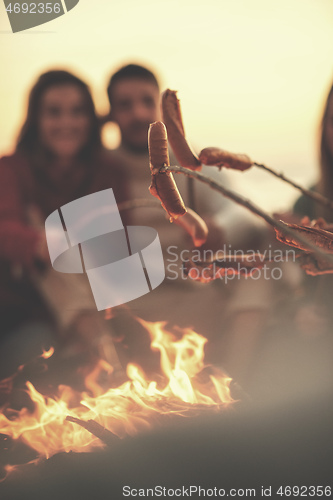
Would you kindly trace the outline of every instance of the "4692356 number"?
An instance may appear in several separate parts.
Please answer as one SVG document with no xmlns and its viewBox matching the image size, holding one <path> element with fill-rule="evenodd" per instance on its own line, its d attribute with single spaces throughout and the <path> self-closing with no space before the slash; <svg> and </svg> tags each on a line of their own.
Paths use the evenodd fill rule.
<svg viewBox="0 0 333 500">
<path fill-rule="evenodd" d="M 330 486 L 288 486 L 282 487 L 282 486 L 277 490 L 276 494 L 282 497 L 316 497 L 314 498 L 323 497 L 330 497 L 332 493 Z"/>
<path fill-rule="evenodd" d="M 34 14 L 38 13 L 43 14 L 43 13 L 52 14 L 52 13 L 59 14 L 61 11 L 61 3 L 54 3 L 49 2 L 45 3 L 41 2 L 37 3 L 29 2 L 30 3 L 25 2 L 21 4 L 16 2 L 17 3 L 11 3 L 6 7 L 6 11 L 11 14 L 21 14 L 19 13 L 28 14 Z"/>
</svg>

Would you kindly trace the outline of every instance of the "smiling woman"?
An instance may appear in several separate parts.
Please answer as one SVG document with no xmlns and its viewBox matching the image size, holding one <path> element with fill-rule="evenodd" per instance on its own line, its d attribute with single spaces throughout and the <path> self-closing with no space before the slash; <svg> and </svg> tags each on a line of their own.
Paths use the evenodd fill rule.
<svg viewBox="0 0 333 500">
<path fill-rule="evenodd" d="M 23 360 L 12 344 L 15 338 L 15 345 L 24 345 L 22 341 L 16 340 L 22 336 L 29 339 L 29 345 L 34 344 L 31 340 L 32 332 L 42 332 L 28 357 L 38 354 L 45 345 L 57 340 L 50 335 L 50 325 L 54 332 L 58 331 L 57 320 L 50 312 L 47 303 L 47 293 L 36 285 L 36 272 L 42 268 L 47 271 L 51 267 L 45 237 L 44 222 L 48 215 L 63 205 L 77 198 L 112 187 L 118 203 L 123 197 L 124 183 L 120 169 L 111 161 L 101 145 L 99 126 L 93 102 L 87 85 L 74 75 L 65 71 L 50 71 L 40 76 L 30 93 L 27 115 L 19 137 L 15 154 L 0 159 L 0 239 L 2 243 L 0 250 L 0 313 L 2 324 L 0 343 L 0 363 L 2 370 L 7 366 L 9 372 L 27 359 L 27 348 L 21 353 Z M 15 360 L 9 361 L 8 353 L 15 353 Z M 43 331 L 47 333 L 43 346 Z"/>
<path fill-rule="evenodd" d="M 73 162 L 77 157 L 89 161 L 97 149 L 101 147 L 98 121 L 95 113 L 94 106 L 88 87 L 80 79 L 65 71 L 50 71 L 42 75 L 32 89 L 29 100 L 27 116 L 18 141 L 17 150 L 27 154 L 32 157 L 39 156 L 38 163 L 42 161 L 41 155 L 45 156 L 42 160 L 53 160 L 60 164 Z"/>
<path fill-rule="evenodd" d="M 41 142 L 47 149 L 64 162 L 69 161 L 80 151 L 81 151 L 88 140 L 89 136 L 90 122 L 89 117 L 83 97 L 79 89 L 70 84 L 51 88 L 45 92 L 41 102 L 41 110 L 39 123 L 40 129 L 40 138 Z"/>
</svg>

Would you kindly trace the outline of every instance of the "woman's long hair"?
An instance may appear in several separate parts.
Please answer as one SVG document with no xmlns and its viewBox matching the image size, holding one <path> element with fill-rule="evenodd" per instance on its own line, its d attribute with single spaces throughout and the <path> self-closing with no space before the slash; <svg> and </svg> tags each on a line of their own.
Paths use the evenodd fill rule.
<svg viewBox="0 0 333 500">
<path fill-rule="evenodd" d="M 319 192 L 333 201 L 333 164 L 332 145 L 330 149 L 326 135 L 326 128 L 328 124 L 329 116 L 329 107 L 330 103 L 333 98 L 333 86 L 332 86 L 328 95 L 324 110 L 323 117 L 321 122 L 320 139 L 320 178 L 318 186 Z M 333 221 L 333 211 L 320 206 L 320 209 L 318 206 L 318 215 L 325 217 L 329 221 Z"/>
<path fill-rule="evenodd" d="M 50 153 L 46 151 L 39 139 L 39 119 L 41 107 L 41 101 L 44 94 L 49 88 L 64 85 L 74 85 L 82 92 L 90 122 L 90 129 L 89 140 L 80 153 L 80 160 L 86 162 L 90 162 L 95 154 L 101 147 L 100 125 L 98 120 L 90 91 L 87 85 L 80 79 L 67 71 L 61 70 L 52 70 L 41 75 L 31 90 L 28 102 L 28 109 L 26 119 L 20 132 L 17 143 L 16 151 L 22 153 L 31 161 L 36 164 L 46 157 L 50 158 Z"/>
</svg>

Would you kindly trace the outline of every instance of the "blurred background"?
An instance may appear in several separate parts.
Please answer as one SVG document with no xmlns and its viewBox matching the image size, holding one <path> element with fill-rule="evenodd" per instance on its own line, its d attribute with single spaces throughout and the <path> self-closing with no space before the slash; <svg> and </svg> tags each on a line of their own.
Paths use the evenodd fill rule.
<svg viewBox="0 0 333 500">
<path fill-rule="evenodd" d="M 81 0 L 74 10 L 46 24 L 13 35 L 4 6 L 0 4 L 0 25 L 2 77 L 0 81 L 0 155 L 11 152 L 26 109 L 27 94 L 38 75 L 48 69 L 58 67 L 71 70 L 90 83 L 99 113 L 104 114 L 108 109 L 105 87 L 111 73 L 126 62 L 137 62 L 156 70 L 163 89 L 168 87 L 179 91 L 187 135 L 197 151 L 211 145 L 250 155 L 255 160 L 284 172 L 305 186 L 313 183 L 317 175 L 317 133 L 324 103 L 333 77 L 332 49 L 333 43 L 333 2 L 329 0 L 225 0 L 139 1 Z M 268 211 L 287 209 L 297 197 L 297 192 L 263 172 L 250 171 L 245 174 L 234 172 L 230 174 L 239 188 Z M 111 147 L 116 146 L 119 138 L 115 125 L 104 131 L 105 143 Z"/>
</svg>

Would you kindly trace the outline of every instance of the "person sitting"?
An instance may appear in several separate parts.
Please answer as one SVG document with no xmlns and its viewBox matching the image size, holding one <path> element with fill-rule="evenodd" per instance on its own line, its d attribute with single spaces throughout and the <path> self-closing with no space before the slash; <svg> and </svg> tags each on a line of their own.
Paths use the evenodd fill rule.
<svg viewBox="0 0 333 500">
<path fill-rule="evenodd" d="M 89 88 L 81 79 L 71 73 L 61 70 L 52 70 L 41 75 L 30 92 L 27 113 L 13 154 L 2 157 L 0 161 L 0 267 L 1 365 L 4 371 L 12 370 L 27 359 L 41 353 L 43 347 L 57 342 L 58 320 L 51 309 L 49 299 L 55 300 L 62 294 L 52 289 L 45 295 L 43 287 L 37 284 L 43 278 L 31 278 L 44 275 L 38 272 L 39 268 L 52 269 L 46 242 L 44 223 L 48 215 L 65 204 L 83 196 L 113 187 L 117 202 L 125 200 L 123 174 L 117 163 L 112 161 L 102 146 L 100 135 L 100 127 Z"/>
<path fill-rule="evenodd" d="M 323 276 L 306 276 L 304 279 L 304 287 L 303 296 L 304 305 L 300 307 L 296 317 L 296 323 L 299 330 L 303 333 L 310 337 L 330 332 L 333 320 L 330 298 L 332 293 L 333 285 L 332 275 L 325 275 Z M 324 109 L 320 125 L 319 174 L 319 178 L 316 184 L 311 187 L 311 190 L 315 191 L 333 201 L 333 84 L 325 102 Z M 297 200 L 293 208 L 293 215 L 298 217 L 298 222 L 306 216 L 311 220 L 322 218 L 329 224 L 327 228 L 331 232 L 331 224 L 333 221 L 333 211 L 329 208 L 322 205 L 302 194 Z"/>
<path fill-rule="evenodd" d="M 192 247 L 182 228 L 169 223 L 162 210 L 141 207 L 131 212 L 131 224 L 152 226 L 158 231 L 164 253 L 166 277 L 162 285 L 146 296 L 131 302 L 131 309 L 138 315 L 150 321 L 165 320 L 172 325 L 191 326 L 212 341 L 208 348 L 216 362 L 221 362 L 221 354 L 220 341 L 224 342 L 226 335 L 233 337 L 227 348 L 233 360 L 229 364 L 233 366 L 235 358 L 239 357 L 244 365 L 244 350 L 252 352 L 262 329 L 262 319 L 266 314 L 269 302 L 268 282 L 249 280 L 225 284 L 220 280 L 203 285 L 183 276 L 182 267 L 182 251 L 191 253 Z M 148 131 L 150 123 L 161 120 L 160 103 L 160 86 L 154 73 L 145 67 L 135 64 L 129 64 L 122 67 L 111 76 L 107 88 L 110 107 L 110 113 L 103 119 L 104 123 L 110 121 L 117 124 L 120 130 L 121 142 L 118 148 L 110 150 L 110 155 L 121 162 L 126 175 L 128 192 L 131 199 L 141 198 L 152 199 L 148 191 L 151 180 L 148 150 Z M 186 206 L 195 210 L 205 221 L 210 231 L 206 249 L 223 250 L 225 243 L 230 243 L 236 248 L 245 244 L 248 237 L 252 240 L 261 238 L 262 228 L 258 230 L 257 221 L 247 215 L 246 211 L 241 209 L 209 187 L 180 174 L 174 177 Z M 227 186 L 230 184 L 228 175 L 213 168 L 204 166 L 202 172 Z M 171 151 L 170 155 L 170 165 L 176 165 L 177 161 Z M 227 321 L 231 335 L 223 329 Z M 249 349 L 239 348 L 245 342 Z M 130 340 L 128 344 L 135 345 Z"/>
<path fill-rule="evenodd" d="M 311 189 L 332 200 L 333 198 L 333 86 L 332 86 L 327 97 L 321 122 L 320 139 L 320 154 L 319 158 L 320 174 L 318 181 Z M 303 195 L 297 200 L 293 208 L 293 212 L 301 217 L 308 216 L 311 220 L 320 217 L 324 217 L 327 222 L 333 222 L 333 211 L 320 205 L 313 200 Z"/>
</svg>

